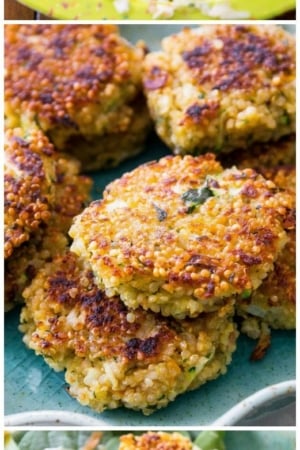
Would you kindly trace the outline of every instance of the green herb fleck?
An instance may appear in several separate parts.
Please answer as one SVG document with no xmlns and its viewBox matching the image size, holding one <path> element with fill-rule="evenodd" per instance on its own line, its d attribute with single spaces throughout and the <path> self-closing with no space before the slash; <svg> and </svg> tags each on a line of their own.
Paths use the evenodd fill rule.
<svg viewBox="0 0 300 450">
<path fill-rule="evenodd" d="M 251 289 L 246 289 L 242 292 L 241 297 L 242 299 L 246 299 L 250 297 L 252 292 Z"/>
<path fill-rule="evenodd" d="M 190 367 L 188 370 L 189 373 L 194 373 L 196 371 L 196 367 Z"/>
<path fill-rule="evenodd" d="M 206 200 L 214 195 L 213 191 L 208 187 L 207 186 L 197 189 L 191 189 L 185 192 L 181 197 L 184 202 L 188 203 L 188 208 L 187 212 L 189 213 L 193 212 L 196 206 L 205 203 Z"/>
</svg>

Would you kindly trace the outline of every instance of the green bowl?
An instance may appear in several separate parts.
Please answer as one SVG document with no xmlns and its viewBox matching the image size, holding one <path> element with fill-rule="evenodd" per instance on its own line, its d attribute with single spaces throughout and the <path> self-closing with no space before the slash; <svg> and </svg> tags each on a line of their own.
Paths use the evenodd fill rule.
<svg viewBox="0 0 300 450">
<path fill-rule="evenodd" d="M 147 10 L 148 6 L 148 0 L 131 0 L 130 12 L 125 14 L 121 14 L 116 11 L 113 0 L 21 0 L 21 3 L 35 10 L 54 18 L 63 19 L 77 19 L 84 20 L 88 19 L 107 20 L 153 20 L 151 16 Z M 295 8 L 296 4 L 296 0 L 231 0 L 231 5 L 234 10 L 241 11 L 248 11 L 250 19 L 270 19 Z M 194 8 L 188 7 L 177 11 L 172 18 L 174 20 L 210 20 L 213 19 L 202 14 Z"/>
</svg>

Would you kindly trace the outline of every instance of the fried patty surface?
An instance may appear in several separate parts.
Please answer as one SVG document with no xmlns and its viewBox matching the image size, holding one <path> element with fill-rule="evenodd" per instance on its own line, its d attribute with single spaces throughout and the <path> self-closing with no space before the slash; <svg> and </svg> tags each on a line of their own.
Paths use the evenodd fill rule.
<svg viewBox="0 0 300 450">
<path fill-rule="evenodd" d="M 159 161 L 143 165 L 124 175 L 106 188 L 102 200 L 95 201 L 76 218 L 69 233 L 74 239 L 71 249 L 91 264 L 99 286 L 105 288 L 107 295 L 118 294 L 127 305 L 134 308 L 140 306 L 180 318 L 187 316 L 195 316 L 204 311 L 213 310 L 227 298 L 257 288 L 262 280 L 273 267 L 274 262 L 287 240 L 283 224 L 291 199 L 278 194 L 275 185 L 251 169 L 240 171 L 235 168 L 224 170 L 211 154 L 197 157 L 166 156 Z"/>
<path fill-rule="evenodd" d="M 251 337 L 256 338 L 269 334 L 268 327 L 275 329 L 294 329 L 296 326 L 296 209 L 296 200 L 295 196 L 296 192 L 296 171 L 295 167 L 283 166 L 282 167 L 270 168 L 261 167 L 260 170 L 266 178 L 273 180 L 276 185 L 281 189 L 290 191 L 293 201 L 290 212 L 284 225 L 287 231 L 288 241 L 279 255 L 277 260 L 274 264 L 274 270 L 268 275 L 259 288 L 250 295 L 245 298 L 239 298 L 237 302 L 237 313 L 244 319 L 242 327 L 242 330 Z"/>
<path fill-rule="evenodd" d="M 108 297 L 96 286 L 93 274 L 89 266 L 82 264 L 74 253 L 68 252 L 42 268 L 24 293 L 26 305 L 22 311 L 20 328 L 24 335 L 24 341 L 28 347 L 44 357 L 47 363 L 56 370 L 66 370 L 65 375 L 70 394 L 83 404 L 88 405 L 98 411 L 123 405 L 129 408 L 142 410 L 147 415 L 155 409 L 165 406 L 179 394 L 195 388 L 225 372 L 236 346 L 237 331 L 232 319 L 234 310 L 232 300 L 215 312 L 204 314 L 199 318 L 179 321 L 139 309 L 133 310 L 126 307 L 119 297 Z"/>
<path fill-rule="evenodd" d="M 218 158 L 224 167 L 231 167 L 235 164 L 239 169 L 252 168 L 258 171 L 275 168 L 296 166 L 296 136 L 292 134 L 283 138 L 276 142 L 260 143 L 254 144 L 247 149 L 238 149 L 230 153 L 218 155 Z M 265 177 L 272 179 L 272 177 Z"/>
<path fill-rule="evenodd" d="M 82 211 L 90 199 L 91 180 L 88 176 L 79 175 L 80 167 L 79 162 L 74 159 L 55 152 L 46 137 L 38 131 L 34 139 L 29 138 L 27 142 L 16 135 L 18 130 L 14 130 L 9 147 L 5 149 L 6 161 L 10 161 L 5 166 L 5 210 L 6 240 L 7 256 L 5 263 L 5 310 L 11 309 L 18 301 L 22 300 L 22 291 L 35 275 L 38 268 L 64 250 L 70 240 L 67 233 L 72 221 L 73 217 Z M 38 154 L 31 151 L 34 142 L 37 149 Z M 46 212 L 47 221 L 42 221 Z M 47 152 L 45 157 L 43 152 Z M 40 214 L 41 210 L 44 215 Z"/>
<path fill-rule="evenodd" d="M 40 131 L 32 131 L 29 135 L 25 137 L 21 129 L 8 130 L 5 134 L 4 151 L 5 164 L 4 162 L 4 235 L 5 241 L 4 248 L 5 258 L 8 258 L 13 253 L 14 249 L 29 239 L 31 233 L 36 230 L 43 223 L 49 222 L 51 215 L 51 210 L 55 195 L 54 184 L 56 177 L 56 172 L 57 160 L 54 154 L 54 148 L 47 138 Z"/>
<path fill-rule="evenodd" d="M 156 449 L 165 450 L 192 450 L 193 446 L 190 439 L 177 432 L 172 433 L 160 432 L 150 432 L 152 431 L 139 435 L 128 434 L 120 436 L 120 443 L 119 450 L 158 450 Z"/>
<path fill-rule="evenodd" d="M 79 138 L 87 144 L 77 156 L 82 155 L 82 162 L 86 161 L 86 152 L 95 153 L 95 145 L 98 152 L 106 153 L 105 145 L 97 142 L 97 138 L 110 137 L 126 133 L 133 134 L 135 130 L 133 119 L 136 109 L 133 103 L 141 93 L 141 65 L 145 49 L 132 46 L 120 36 L 118 28 L 113 25 L 62 25 L 54 24 L 14 25 L 10 24 L 5 27 L 5 63 L 6 67 L 5 86 L 5 110 L 7 127 L 22 126 L 26 129 L 32 121 L 45 132 L 58 149 L 70 152 L 74 151 L 73 139 Z M 136 153 L 141 146 L 136 144 L 135 148 L 126 147 L 118 156 L 114 155 L 115 161 Z M 149 122 L 148 114 L 144 108 L 144 116 L 143 139 L 146 133 Z M 104 158 L 99 157 L 97 168 L 110 157 L 107 153 Z"/>
<path fill-rule="evenodd" d="M 91 197 L 92 179 L 88 176 L 80 174 L 81 168 L 79 161 L 74 158 L 67 155 L 59 154 L 56 171 L 55 195 L 50 225 L 67 234 L 74 217 L 80 213 L 90 201 Z"/>
<path fill-rule="evenodd" d="M 69 242 L 67 235 L 56 227 L 50 226 L 38 230 L 30 240 L 24 243 L 14 251 L 13 255 L 5 261 L 5 310 L 6 312 L 12 309 L 19 303 L 24 303 L 22 293 L 25 287 L 29 285 L 39 269 L 43 267 L 46 262 L 50 262 L 56 256 L 64 252 Z"/>
<path fill-rule="evenodd" d="M 143 150 L 145 139 L 152 126 L 145 100 L 141 95 L 133 103 L 128 106 L 128 126 L 123 130 L 105 133 L 101 136 L 96 135 L 76 136 L 70 138 L 66 144 L 66 150 L 81 161 L 82 166 L 87 171 L 92 171 L 101 168 L 110 168 L 115 167 L 122 161 L 139 153 Z"/>
<path fill-rule="evenodd" d="M 194 29 L 185 28 L 180 33 L 169 36 L 162 41 L 162 50 L 147 55 L 144 64 L 143 84 L 151 115 L 155 122 L 157 133 L 174 152 L 182 154 L 189 153 L 199 154 L 207 151 L 228 152 L 236 148 L 243 149 L 256 142 L 276 141 L 283 136 L 295 132 L 295 39 L 280 26 L 250 25 L 209 25 Z"/>
</svg>

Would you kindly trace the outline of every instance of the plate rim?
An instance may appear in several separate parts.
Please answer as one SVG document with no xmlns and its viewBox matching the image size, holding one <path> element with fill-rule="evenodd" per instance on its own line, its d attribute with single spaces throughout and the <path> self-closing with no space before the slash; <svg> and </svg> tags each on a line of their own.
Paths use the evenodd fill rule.
<svg viewBox="0 0 300 450">
<path fill-rule="evenodd" d="M 230 426 L 235 425 L 239 421 L 244 418 L 255 409 L 263 404 L 267 403 L 271 400 L 277 399 L 284 396 L 288 394 L 296 394 L 296 381 L 295 379 L 289 380 L 268 386 L 252 394 L 241 401 L 235 405 L 216 420 L 212 425 L 217 426 Z"/>
<path fill-rule="evenodd" d="M 69 411 L 49 410 L 42 410 L 38 411 L 29 411 L 18 413 L 16 413 L 4 416 L 4 426 L 41 426 L 48 425 L 52 424 L 52 426 L 84 426 L 103 425 L 103 422 L 90 416 L 81 413 L 77 413 Z"/>
</svg>

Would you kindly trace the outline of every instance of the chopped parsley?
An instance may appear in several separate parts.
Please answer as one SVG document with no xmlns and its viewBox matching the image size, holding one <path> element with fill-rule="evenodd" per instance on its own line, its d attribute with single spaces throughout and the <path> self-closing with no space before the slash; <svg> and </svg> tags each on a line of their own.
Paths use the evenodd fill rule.
<svg viewBox="0 0 300 450">
<path fill-rule="evenodd" d="M 187 203 L 188 208 L 187 212 L 189 213 L 193 212 L 196 206 L 205 203 L 207 199 L 214 196 L 213 192 L 209 187 L 205 186 L 204 187 L 197 189 L 191 189 L 185 192 L 181 197 L 184 202 Z"/>
</svg>

